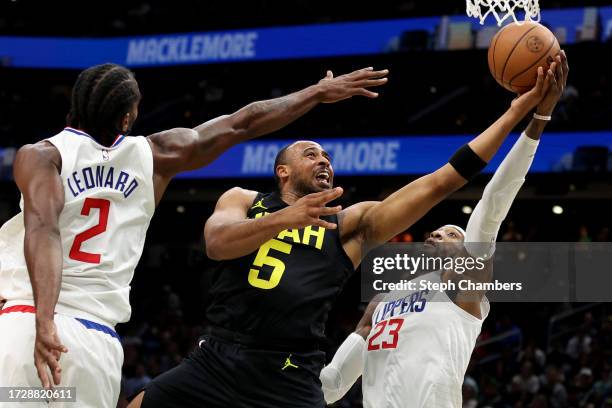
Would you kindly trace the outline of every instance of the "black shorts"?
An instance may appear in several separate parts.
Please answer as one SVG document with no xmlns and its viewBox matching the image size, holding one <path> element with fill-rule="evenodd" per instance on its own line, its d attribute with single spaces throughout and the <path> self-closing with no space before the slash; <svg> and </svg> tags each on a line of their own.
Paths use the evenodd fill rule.
<svg viewBox="0 0 612 408">
<path fill-rule="evenodd" d="M 265 408 L 317 408 L 326 406 L 323 396 L 319 375 L 325 360 L 325 354 L 319 350 L 304 352 L 291 352 L 264 350 L 238 344 L 210 336 L 204 336 L 199 341 L 200 345 L 178 366 L 157 377 L 146 386 L 142 408 L 182 407 L 205 408 Z"/>
</svg>

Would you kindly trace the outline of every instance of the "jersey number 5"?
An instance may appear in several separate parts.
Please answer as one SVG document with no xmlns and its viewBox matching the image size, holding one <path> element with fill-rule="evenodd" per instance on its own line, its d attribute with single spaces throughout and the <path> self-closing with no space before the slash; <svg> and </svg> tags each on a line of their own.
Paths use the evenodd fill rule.
<svg viewBox="0 0 612 408">
<path fill-rule="evenodd" d="M 69 253 L 69 258 L 79 261 L 96 264 L 100 264 L 101 255 L 81 251 L 81 246 L 83 242 L 92 238 L 106 231 L 110 206 L 110 201 L 105 199 L 86 198 L 80 215 L 89 216 L 91 208 L 95 208 L 99 209 L 98 218 L 98 224 L 76 235 Z"/>
<path fill-rule="evenodd" d="M 400 318 L 391 319 L 382 321 L 375 326 L 374 330 L 374 334 L 370 338 L 368 344 L 368 351 L 383 349 L 393 349 L 397 347 L 399 332 L 405 320 Z M 375 342 L 383 333 L 388 326 L 390 328 L 388 335 L 392 336 L 391 341 L 383 341 L 377 344 Z"/>
<path fill-rule="evenodd" d="M 280 260 L 269 255 L 270 250 L 275 250 L 286 254 L 290 253 L 292 248 L 291 244 L 275 239 L 271 239 L 260 247 L 252 266 L 260 268 L 266 265 L 273 268 L 269 278 L 267 279 L 263 279 L 259 277 L 260 269 L 252 268 L 249 270 L 248 281 L 254 287 L 262 289 L 271 289 L 277 286 L 285 270 L 285 264 Z"/>
</svg>

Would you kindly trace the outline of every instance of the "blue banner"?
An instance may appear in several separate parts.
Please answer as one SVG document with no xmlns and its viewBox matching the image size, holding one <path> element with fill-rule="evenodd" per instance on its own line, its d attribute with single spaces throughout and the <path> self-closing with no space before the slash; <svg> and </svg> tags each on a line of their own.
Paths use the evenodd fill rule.
<svg viewBox="0 0 612 408">
<path fill-rule="evenodd" d="M 0 36 L 0 65 L 13 67 L 82 69 L 99 63 L 113 62 L 132 67 L 148 67 L 173 65 L 320 57 L 376 54 L 395 51 L 400 48 L 402 34 L 413 31 L 423 31 L 429 33 L 428 48 L 442 50 L 474 47 L 485 48 L 496 31 L 494 19 L 489 18 L 483 27 L 478 21 L 465 15 L 447 16 L 363 22 L 253 29 L 102 39 L 19 37 Z M 542 22 L 550 27 L 563 44 L 586 40 L 604 40 L 612 36 L 612 7 L 542 10 Z M 466 24 L 472 30 L 465 31 Z"/>
<path fill-rule="evenodd" d="M 408 136 L 324 139 L 317 140 L 332 157 L 332 165 L 337 176 L 414 175 L 418 175 L 432 172 L 445 164 L 457 148 L 471 140 L 474 135 L 430 136 Z M 585 149 L 595 151 L 602 169 L 612 171 L 612 131 L 596 132 L 545 133 L 531 168 L 531 173 L 543 173 L 585 170 Z M 208 166 L 194 171 L 180 174 L 177 178 L 237 178 L 272 177 L 274 160 L 279 150 L 293 140 L 268 140 L 246 142 L 231 148 Z M 16 152 L 16 148 L 0 148 L 0 179 L 12 179 L 12 166 Z M 494 172 L 515 141 L 518 134 L 513 134 L 508 138 L 494 158 L 485 169 L 486 174 Z"/>
<path fill-rule="evenodd" d="M 394 137 L 323 139 L 317 140 L 330 155 L 335 174 L 339 176 L 390 175 L 408 175 L 431 173 L 446 163 L 457 148 L 473 139 L 474 135 L 456 135 L 454 136 L 402 136 Z M 234 146 L 208 167 L 179 175 L 180 178 L 227 178 L 272 177 L 274 160 L 279 150 L 284 146 L 293 142 L 288 140 L 254 141 Z M 545 133 L 530 172 L 537 173 L 582 170 L 576 159 L 576 149 L 593 146 L 612 152 L 612 131 L 607 132 Z M 499 152 L 486 168 L 484 172 L 494 172 L 515 141 L 517 135 L 512 135 L 506 141 Z"/>
</svg>

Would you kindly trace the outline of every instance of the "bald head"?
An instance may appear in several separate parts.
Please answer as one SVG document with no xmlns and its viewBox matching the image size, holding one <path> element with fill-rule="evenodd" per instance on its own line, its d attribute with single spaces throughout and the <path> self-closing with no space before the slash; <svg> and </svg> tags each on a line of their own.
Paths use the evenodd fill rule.
<svg viewBox="0 0 612 408">
<path fill-rule="evenodd" d="M 282 148 L 278 153 L 275 160 L 274 169 L 274 175 L 277 186 L 281 191 L 288 188 L 297 193 L 306 195 L 310 193 L 332 188 L 333 178 L 333 170 L 331 164 L 331 158 L 321 145 L 313 141 L 297 141 Z"/>
</svg>

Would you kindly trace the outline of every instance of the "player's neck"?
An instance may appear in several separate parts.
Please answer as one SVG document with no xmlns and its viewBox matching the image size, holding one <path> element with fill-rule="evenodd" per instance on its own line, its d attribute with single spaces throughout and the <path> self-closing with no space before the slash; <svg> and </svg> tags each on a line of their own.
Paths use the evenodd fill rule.
<svg viewBox="0 0 612 408">
<path fill-rule="evenodd" d="M 300 198 L 304 195 L 299 193 L 294 190 L 290 189 L 285 190 L 280 192 L 280 196 L 281 200 L 285 202 L 286 204 L 291 205 L 293 204 Z"/>
</svg>

